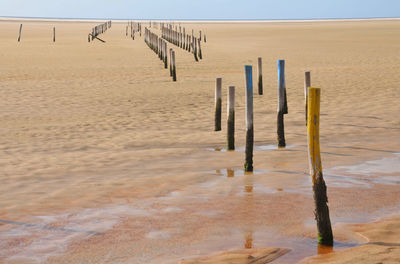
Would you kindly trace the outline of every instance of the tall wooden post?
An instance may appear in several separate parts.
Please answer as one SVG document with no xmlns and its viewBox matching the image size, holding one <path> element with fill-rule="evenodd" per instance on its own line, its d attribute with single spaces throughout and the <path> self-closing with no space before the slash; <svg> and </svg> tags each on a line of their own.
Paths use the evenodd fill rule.
<svg viewBox="0 0 400 264">
<path fill-rule="evenodd" d="M 262 95 L 263 93 L 263 86 L 262 69 L 262 59 L 260 56 L 258 59 L 258 91 L 259 95 Z"/>
<path fill-rule="evenodd" d="M 254 137 L 253 114 L 253 89 L 252 70 L 252 66 L 246 64 L 245 68 L 246 92 L 245 91 L 246 103 L 246 149 L 245 151 L 246 155 L 244 167 L 246 172 L 253 172 L 253 157 Z"/>
<path fill-rule="evenodd" d="M 173 74 L 172 78 L 173 76 L 173 81 L 175 82 L 177 81 L 176 70 L 176 65 L 175 52 L 176 51 L 172 50 L 172 54 L 173 66 Z"/>
<path fill-rule="evenodd" d="M 318 243 L 324 245 L 329 246 L 333 246 L 333 237 L 329 213 L 326 183 L 323 178 L 321 157 L 320 154 L 319 133 L 320 111 L 320 95 L 321 91 L 320 88 L 309 87 L 308 104 L 308 120 L 307 124 L 308 136 L 308 147 L 310 171 L 312 181 L 315 205 L 315 218 L 317 222 L 318 234 Z"/>
<path fill-rule="evenodd" d="M 284 128 L 284 114 L 288 114 L 287 105 L 286 93 L 285 78 L 285 61 L 283 60 L 278 60 L 278 107 L 277 124 L 278 146 L 279 147 L 286 147 Z"/>
<path fill-rule="evenodd" d="M 235 148 L 235 86 L 229 86 L 228 90 L 227 103 L 227 150 L 234 150 Z"/>
<path fill-rule="evenodd" d="M 308 114 L 308 89 L 311 85 L 311 75 L 310 71 L 306 71 L 308 72 L 305 72 L 305 82 L 304 86 L 305 102 L 305 113 L 306 127 L 307 125 L 307 121 L 308 117 L 307 112 Z"/>
<path fill-rule="evenodd" d="M 53 42 L 57 41 L 56 40 L 55 37 L 56 39 L 55 32 L 55 27 L 53 27 Z"/>
<path fill-rule="evenodd" d="M 19 32 L 18 37 L 18 42 L 20 42 L 22 30 L 22 24 L 20 24 Z"/>
<path fill-rule="evenodd" d="M 221 131 L 221 122 L 222 116 L 221 118 L 222 112 L 222 78 L 218 78 L 216 79 L 215 96 L 215 131 Z"/>
</svg>

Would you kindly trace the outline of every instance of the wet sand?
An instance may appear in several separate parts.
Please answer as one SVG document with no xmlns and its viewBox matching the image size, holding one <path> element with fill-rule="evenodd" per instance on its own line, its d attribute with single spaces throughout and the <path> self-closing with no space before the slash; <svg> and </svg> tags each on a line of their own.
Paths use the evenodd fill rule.
<svg viewBox="0 0 400 264">
<path fill-rule="evenodd" d="M 325 256 L 334 263 L 345 263 L 356 251 L 361 257 L 373 247 L 378 262 L 383 245 L 363 245 L 368 241 L 397 243 L 398 231 L 393 229 L 393 240 L 384 240 L 386 220 L 365 226 L 370 232 L 357 225 L 399 215 L 400 108 L 398 102 L 400 77 L 398 73 L 400 44 L 397 32 L 400 21 L 379 21 L 295 22 L 275 23 L 187 24 L 187 29 L 203 29 L 209 41 L 202 46 L 204 59 L 196 64 L 192 55 L 176 48 L 178 82 L 174 84 L 160 61 L 139 36 L 133 41 L 125 36 L 125 23 L 114 23 L 111 29 L 101 36 L 107 43 L 87 43 L 87 35 L 97 23 L 51 22 L 24 22 L 21 43 L 16 43 L 19 23 L 15 21 L 0 21 L 0 90 L 0 181 L 0 263 L 173 263 L 246 248 L 275 248 L 290 249 L 289 253 L 279 258 L 275 263 L 293 263 L 328 250 L 317 249 L 314 207 L 308 170 L 303 87 L 304 70 L 312 70 L 312 85 L 322 88 L 321 117 L 321 150 L 336 244 L 334 250 L 342 252 L 304 260 L 313 263 L 325 263 Z M 263 58 L 264 96 L 254 95 L 255 119 L 255 174 L 243 174 L 245 128 L 244 121 L 244 64 L 256 65 L 258 56 Z M 236 85 L 236 135 L 238 151 L 225 152 L 225 116 L 222 132 L 213 132 L 215 77 L 223 77 L 223 114 L 226 106 L 226 86 Z M 286 139 L 290 147 L 276 150 L 277 59 L 285 59 L 289 113 L 285 118 Z M 56 43 L 52 42 L 52 26 L 56 26 Z M 367 263 L 363 260 L 353 258 L 351 263 Z"/>
</svg>

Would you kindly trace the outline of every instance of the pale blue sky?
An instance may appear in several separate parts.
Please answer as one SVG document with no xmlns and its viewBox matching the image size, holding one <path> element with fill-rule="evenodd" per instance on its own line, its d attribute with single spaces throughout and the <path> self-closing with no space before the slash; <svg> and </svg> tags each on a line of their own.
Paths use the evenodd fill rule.
<svg viewBox="0 0 400 264">
<path fill-rule="evenodd" d="M 139 19 L 307 19 L 330 18 L 355 18 L 378 17 L 400 17 L 400 0 L 244 0 L 240 1 L 232 0 L 0 0 L 0 16 L 43 17 L 86 18 L 109 18 L 122 19 L 126 18 Z"/>
</svg>

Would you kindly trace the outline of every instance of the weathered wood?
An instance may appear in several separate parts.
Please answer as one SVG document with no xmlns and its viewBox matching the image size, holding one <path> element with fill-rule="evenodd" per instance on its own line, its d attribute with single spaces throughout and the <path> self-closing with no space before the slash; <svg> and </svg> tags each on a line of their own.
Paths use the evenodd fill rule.
<svg viewBox="0 0 400 264">
<path fill-rule="evenodd" d="M 102 42 L 104 43 L 107 42 L 101 39 L 96 36 L 93 36 L 92 34 L 93 39 L 97 39 Z M 89 35 L 91 35 L 90 33 Z"/>
<path fill-rule="evenodd" d="M 173 74 L 172 78 L 173 76 L 173 81 L 175 82 L 177 81 L 176 70 L 176 63 L 175 52 L 173 49 L 172 53 L 173 67 Z"/>
<path fill-rule="evenodd" d="M 170 75 L 172 78 L 173 74 L 173 69 L 172 60 L 173 62 L 172 55 L 172 48 L 169 49 L 169 53 L 170 57 L 169 55 L 170 59 Z"/>
<path fill-rule="evenodd" d="M 19 43 L 21 39 L 22 29 L 22 24 L 20 24 L 19 32 L 18 37 L 18 41 Z"/>
<path fill-rule="evenodd" d="M 55 27 L 53 27 L 53 42 L 57 41 L 56 40 L 56 36 L 55 33 L 56 35 L 55 31 Z"/>
<path fill-rule="evenodd" d="M 201 46 L 201 42 L 199 38 L 198 42 L 198 46 L 199 52 L 198 51 L 199 55 L 199 59 L 202 59 L 203 58 L 202 53 Z"/>
<path fill-rule="evenodd" d="M 235 148 L 235 86 L 229 86 L 228 90 L 227 103 L 227 150 L 234 150 Z"/>
<path fill-rule="evenodd" d="M 222 112 L 222 78 L 218 78 L 216 79 L 215 96 L 215 131 L 221 131 L 221 122 L 222 116 L 221 118 Z"/>
<path fill-rule="evenodd" d="M 246 104 L 246 148 L 245 152 L 246 154 L 244 167 L 246 172 L 253 172 L 253 157 L 254 137 L 253 114 L 253 89 L 252 70 L 252 66 L 246 64 L 245 69 L 245 80 L 246 80 L 245 84 L 246 92 L 245 90 Z"/>
<path fill-rule="evenodd" d="M 284 129 L 284 116 L 287 112 L 286 94 L 285 89 L 286 91 L 285 82 L 285 75 L 284 71 L 285 61 L 283 60 L 278 60 L 278 104 L 277 125 L 278 147 L 285 147 L 286 145 Z"/>
<path fill-rule="evenodd" d="M 307 112 L 308 114 L 308 89 L 311 85 L 311 75 L 310 71 L 306 71 L 308 72 L 305 72 L 305 82 L 304 86 L 305 104 L 305 113 L 306 127 L 307 125 L 307 121 L 308 117 Z"/>
<path fill-rule="evenodd" d="M 333 237 L 329 213 L 326 183 L 323 178 L 321 157 L 320 152 L 319 134 L 320 112 L 320 96 L 321 92 L 320 88 L 309 87 L 308 96 L 308 120 L 307 124 L 308 136 L 308 145 L 309 161 L 310 173 L 312 181 L 314 195 L 315 209 L 315 218 L 317 222 L 318 236 L 318 243 L 322 245 L 333 246 Z"/>
<path fill-rule="evenodd" d="M 257 67 L 258 71 L 258 91 L 259 95 L 262 95 L 263 93 L 263 85 L 262 68 L 262 59 L 260 56 L 258 59 L 258 69 Z"/>
</svg>

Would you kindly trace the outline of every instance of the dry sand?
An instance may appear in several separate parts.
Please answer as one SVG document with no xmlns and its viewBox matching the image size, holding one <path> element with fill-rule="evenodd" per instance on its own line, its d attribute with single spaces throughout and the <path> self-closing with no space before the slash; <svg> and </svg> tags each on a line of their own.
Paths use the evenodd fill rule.
<svg viewBox="0 0 400 264">
<path fill-rule="evenodd" d="M 364 21 L 204 24 L 188 24 L 187 29 L 204 30 L 208 41 L 203 47 L 204 59 L 196 64 L 191 54 L 176 48 L 178 82 L 174 84 L 160 61 L 139 36 L 133 41 L 125 36 L 125 23 L 114 23 L 111 29 L 100 37 L 107 42 L 87 43 L 87 35 L 96 23 L 54 22 L 24 22 L 21 42 L 17 43 L 18 21 L 0 21 L 0 30 L 0 263 L 172 263 L 244 248 L 279 248 L 292 250 L 275 263 L 293 263 L 328 250 L 318 250 L 307 157 L 303 86 L 304 71 L 312 70 L 312 85 L 322 88 L 321 149 L 336 243 L 334 250 L 340 252 L 305 260 L 314 263 L 349 263 L 369 263 L 362 259 L 367 254 L 374 254 L 372 263 L 398 260 L 399 230 L 385 220 L 367 225 L 347 225 L 369 222 L 399 214 L 400 90 L 400 20 Z M 255 174 L 244 175 L 244 64 L 256 65 L 258 56 L 263 58 L 264 96 L 254 95 L 255 119 Z M 238 150 L 234 152 L 214 151 L 225 147 L 225 117 L 222 132 L 213 132 L 215 77 L 223 77 L 223 107 L 225 114 L 226 86 L 237 86 L 236 135 Z M 288 148 L 276 150 L 277 59 L 285 59 L 289 113 L 285 119 Z M 56 26 L 56 43 L 52 42 L 52 26 Z M 395 227 L 400 223 L 399 218 L 390 218 Z M 364 245 L 368 240 L 376 243 Z"/>
</svg>

